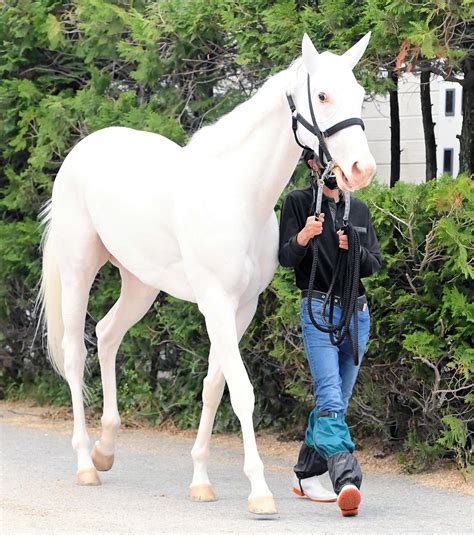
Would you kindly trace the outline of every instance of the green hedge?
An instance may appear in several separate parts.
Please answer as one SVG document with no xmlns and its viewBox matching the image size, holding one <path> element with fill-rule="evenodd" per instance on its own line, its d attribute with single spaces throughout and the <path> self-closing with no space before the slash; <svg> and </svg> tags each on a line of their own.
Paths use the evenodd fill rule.
<svg viewBox="0 0 474 535">
<path fill-rule="evenodd" d="M 405 446 L 404 460 L 407 469 L 417 469 L 429 464 L 433 457 L 450 453 L 461 467 L 468 465 L 472 435 L 474 357 L 473 348 L 474 303 L 472 298 L 473 192 L 471 181 L 463 175 L 455 180 L 448 177 L 421 185 L 399 184 L 392 189 L 375 185 L 359 194 L 369 205 L 384 257 L 384 269 L 366 281 L 373 321 L 371 339 L 350 408 L 350 421 L 357 436 L 378 437 L 393 446 Z M 203 320 L 195 305 L 161 295 L 149 315 L 129 332 L 121 346 L 118 361 L 119 406 L 122 413 L 145 417 L 157 424 L 170 418 L 180 427 L 197 427 L 201 408 L 200 395 L 205 374 L 209 342 Z M 270 427 L 291 437 L 301 437 L 312 402 L 311 380 L 303 349 L 298 317 L 299 299 L 291 271 L 280 268 L 270 286 L 262 295 L 256 316 L 241 344 L 241 351 L 256 391 L 255 421 L 259 428 Z M 33 224 L 25 228 L 22 222 L 3 224 L 0 245 L 3 273 L 7 275 L 3 298 L 8 303 L 1 335 L 10 353 L 15 355 L 15 366 L 9 368 L 8 396 L 33 395 L 43 402 L 70 403 L 67 387 L 59 378 L 51 376 L 40 338 L 32 345 L 34 326 L 31 311 L 34 294 L 33 287 L 38 275 L 37 238 Z M 119 292 L 118 273 L 110 266 L 102 271 L 93 289 L 88 324 L 90 406 L 99 407 L 101 403 L 99 370 L 95 353 L 94 324 L 112 305 Z M 236 430 L 239 424 L 226 397 L 216 420 L 216 430 Z"/>
<path fill-rule="evenodd" d="M 454 180 L 447 176 L 440 180 L 418 185 L 398 183 L 394 189 L 371 187 L 361 195 L 369 205 L 381 244 L 384 257 L 384 269 L 367 283 L 372 307 L 373 325 L 371 342 L 354 400 L 353 414 L 358 427 L 367 432 L 381 433 L 389 440 L 405 441 L 407 455 L 402 457 L 408 470 L 430 465 L 433 456 L 448 451 L 454 455 L 459 466 L 465 466 L 472 462 L 474 349 L 473 255 L 474 241 L 474 196 L 473 183 L 466 175 Z"/>
</svg>

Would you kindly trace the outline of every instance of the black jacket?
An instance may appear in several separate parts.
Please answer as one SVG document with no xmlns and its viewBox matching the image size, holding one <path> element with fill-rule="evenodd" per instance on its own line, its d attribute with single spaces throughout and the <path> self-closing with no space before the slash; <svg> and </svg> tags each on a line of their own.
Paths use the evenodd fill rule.
<svg viewBox="0 0 474 535">
<path fill-rule="evenodd" d="M 291 191 L 285 198 L 281 213 L 280 226 L 279 260 L 282 267 L 294 267 L 297 287 L 303 290 L 308 288 L 313 257 L 311 241 L 306 248 L 299 245 L 296 238 L 299 231 L 303 229 L 310 214 L 312 202 L 312 188 Z M 337 253 L 339 246 L 339 240 L 336 233 L 334 216 L 340 220 L 344 211 L 344 199 L 342 194 L 340 202 L 336 203 L 330 198 L 323 196 L 322 211 L 326 215 L 322 233 L 319 237 L 319 259 L 315 279 L 315 289 L 326 293 L 331 281 Z M 351 197 L 349 220 L 359 234 L 361 247 L 360 277 L 368 277 L 380 269 L 382 262 L 379 246 L 367 206 L 361 200 Z M 359 287 L 359 295 L 363 295 L 365 291 L 361 281 Z M 335 291 L 336 295 L 340 295 L 337 285 Z"/>
</svg>

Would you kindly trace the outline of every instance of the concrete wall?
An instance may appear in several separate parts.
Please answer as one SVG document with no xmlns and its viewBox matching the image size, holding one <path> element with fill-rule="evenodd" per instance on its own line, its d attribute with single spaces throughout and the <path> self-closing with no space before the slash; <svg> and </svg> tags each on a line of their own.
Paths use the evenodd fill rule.
<svg viewBox="0 0 474 535">
<path fill-rule="evenodd" d="M 420 99 L 420 77 L 410 74 L 402 78 L 399 83 L 400 132 L 401 136 L 401 180 L 416 183 L 425 182 L 425 151 Z M 442 175 L 444 149 L 453 148 L 453 176 L 457 175 L 459 167 L 459 141 L 455 136 L 461 133 L 462 118 L 461 109 L 462 89 L 459 84 L 444 81 L 439 77 L 432 76 L 431 85 L 432 113 L 435 126 L 435 134 L 437 146 L 437 156 L 438 176 Z M 366 133 L 372 153 L 377 163 L 377 176 L 380 183 L 388 184 L 390 175 L 390 112 L 388 96 L 376 95 L 373 99 L 364 103 L 362 116 L 366 126 Z M 445 101 L 446 89 L 455 89 L 455 112 L 453 116 L 445 116 Z"/>
</svg>

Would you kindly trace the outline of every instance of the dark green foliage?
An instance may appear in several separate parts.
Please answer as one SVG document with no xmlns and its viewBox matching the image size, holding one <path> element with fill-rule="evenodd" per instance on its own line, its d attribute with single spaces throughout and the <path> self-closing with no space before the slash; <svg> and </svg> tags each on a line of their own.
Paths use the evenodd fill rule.
<svg viewBox="0 0 474 535">
<path fill-rule="evenodd" d="M 380 9 L 380 2 L 334 2 L 193 0 L 129 1 L 80 0 L 67 3 L 50 0 L 5 1 L 0 8 L 0 362 L 3 393 L 12 397 L 32 396 L 45 403 L 70 404 L 67 385 L 51 373 L 40 334 L 34 340 L 33 306 L 40 274 L 38 212 L 51 192 L 54 176 L 71 147 L 89 133 L 106 126 L 122 125 L 161 133 L 182 144 L 203 123 L 212 121 L 249 96 L 268 74 L 286 66 L 297 56 L 303 31 L 314 37 L 317 48 L 346 48 L 369 29 L 374 29 L 375 39 L 358 72 L 367 87 L 382 89 L 376 75 L 376 53 L 391 54 L 396 34 L 390 36 L 390 50 L 381 50 L 389 22 L 404 18 L 396 11 L 405 2 L 392 1 L 380 28 L 371 28 L 371 17 Z M 373 319 L 372 339 L 350 413 L 355 433 L 383 436 L 390 445 L 406 442 L 406 464 L 416 468 L 442 452 L 451 454 L 465 466 L 472 437 L 473 370 L 472 245 L 472 190 L 466 177 L 418 186 L 399 184 L 393 191 L 375 186 L 361 195 L 369 203 L 385 257 L 385 269 L 368 283 Z M 161 295 L 148 315 L 127 334 L 120 348 L 117 365 L 120 412 L 159 423 L 171 418 L 180 427 L 196 427 L 200 417 L 202 381 L 206 374 L 209 340 L 198 307 Z M 292 437 L 301 437 L 312 402 L 311 381 L 299 329 L 299 300 L 291 270 L 279 269 L 272 283 L 260 299 L 259 309 L 240 346 L 256 392 L 255 422 L 259 428 L 270 427 Z M 89 404 L 100 408 L 101 392 L 94 331 L 95 324 L 113 304 L 119 295 L 119 277 L 114 267 L 105 266 L 93 287 L 87 322 Z M 216 421 L 215 430 L 239 429 L 226 393 Z M 298 169 L 292 184 L 304 184 L 304 169 Z"/>
<path fill-rule="evenodd" d="M 474 239 L 474 192 L 471 181 L 464 175 L 453 181 L 449 176 L 432 183 L 416 186 L 401 183 L 392 189 L 371 187 L 361 195 L 369 204 L 383 249 L 385 268 L 367 283 L 372 306 L 373 332 L 366 360 L 354 398 L 353 414 L 361 430 L 386 433 L 387 439 L 402 440 L 409 436 L 408 451 L 415 452 L 411 445 L 420 440 L 420 451 L 432 453 L 447 450 L 453 452 L 460 466 L 468 465 L 472 436 L 474 358 L 473 249 Z"/>
</svg>

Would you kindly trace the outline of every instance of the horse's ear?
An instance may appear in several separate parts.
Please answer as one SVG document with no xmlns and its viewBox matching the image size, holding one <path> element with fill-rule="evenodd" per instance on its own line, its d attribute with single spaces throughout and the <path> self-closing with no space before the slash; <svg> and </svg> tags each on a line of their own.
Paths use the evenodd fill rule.
<svg viewBox="0 0 474 535">
<path fill-rule="evenodd" d="M 302 42 L 302 54 L 303 62 L 309 74 L 314 74 L 317 69 L 319 59 L 319 55 L 309 36 L 305 32 Z"/>
<path fill-rule="evenodd" d="M 360 39 L 357 43 L 342 55 L 342 57 L 346 62 L 352 70 L 356 66 L 359 61 L 364 53 L 368 45 L 371 36 L 371 32 L 368 32 L 364 37 Z"/>
</svg>

